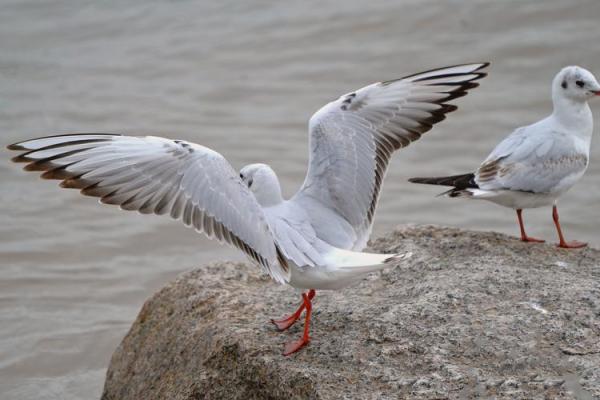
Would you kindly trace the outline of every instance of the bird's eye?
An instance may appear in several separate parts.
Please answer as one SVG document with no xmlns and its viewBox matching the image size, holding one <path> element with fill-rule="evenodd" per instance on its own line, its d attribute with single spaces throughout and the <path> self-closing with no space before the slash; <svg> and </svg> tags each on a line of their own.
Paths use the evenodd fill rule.
<svg viewBox="0 0 600 400">
<path fill-rule="evenodd" d="M 250 188 L 252 186 L 253 182 L 253 181 L 251 178 L 248 182 L 248 188 Z"/>
<path fill-rule="evenodd" d="M 582 88 L 584 86 L 584 82 L 580 80 L 578 80 L 575 82 L 578 87 Z"/>
<path fill-rule="evenodd" d="M 243 180 L 244 178 L 244 176 L 241 172 L 239 176 L 241 177 L 239 178 Z"/>
</svg>

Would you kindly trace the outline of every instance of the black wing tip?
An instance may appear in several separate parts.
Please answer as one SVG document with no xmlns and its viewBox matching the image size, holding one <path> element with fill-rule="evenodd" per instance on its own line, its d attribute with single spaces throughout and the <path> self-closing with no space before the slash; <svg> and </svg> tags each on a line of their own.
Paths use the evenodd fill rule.
<svg viewBox="0 0 600 400">
<path fill-rule="evenodd" d="M 40 164 L 44 161 L 50 161 L 57 157 L 51 157 L 44 159 L 38 159 L 29 157 L 30 154 L 41 151 L 53 148 L 76 144 L 78 145 L 106 141 L 111 139 L 97 139 L 79 140 L 49 145 L 34 149 L 29 148 L 23 145 L 25 143 L 30 141 L 65 136 L 85 136 L 92 135 L 99 136 L 97 135 L 106 136 L 123 136 L 119 134 L 97 134 L 81 133 L 79 134 L 70 134 L 41 137 L 8 145 L 6 148 L 13 151 L 22 151 L 23 153 L 11 158 L 11 161 L 17 163 L 32 163 L 25 166 L 23 170 L 30 171 L 42 171 L 47 169 L 36 168 L 36 165 Z M 82 150 L 77 150 L 75 151 L 67 152 L 60 155 L 61 156 L 68 155 Z"/>
<path fill-rule="evenodd" d="M 447 83 L 442 85 L 455 85 L 459 86 L 479 80 L 487 76 L 488 72 L 481 71 L 491 65 L 491 63 L 486 61 L 486 62 L 465 63 L 447 66 L 418 72 L 410 75 L 404 76 L 400 78 L 383 81 L 380 84 L 384 86 L 400 81 L 411 78 L 416 76 L 449 69 L 454 68 L 473 65 L 477 67 L 468 72 L 460 73 L 449 73 L 415 80 L 415 82 L 425 81 L 433 78 L 437 79 L 445 77 L 453 77 L 467 75 L 476 75 L 472 78 L 464 81 L 465 82 Z"/>
<path fill-rule="evenodd" d="M 20 144 L 23 142 L 18 142 L 6 146 L 6 149 L 13 151 L 19 151 L 28 150 Z M 20 161 L 15 161 L 13 157 L 13 161 L 18 162 Z M 15 158 L 17 158 L 16 156 Z"/>
<path fill-rule="evenodd" d="M 486 68 L 491 65 L 491 62 L 487 61 L 479 61 L 475 62 L 469 62 L 452 65 L 435 69 L 426 72 L 429 72 L 437 70 L 460 67 L 472 65 L 479 65 L 475 70 L 474 68 L 473 72 L 482 70 L 482 69 Z"/>
<path fill-rule="evenodd" d="M 470 72 L 466 73 L 452 73 L 439 75 L 435 75 L 430 77 L 425 77 L 418 79 L 413 80 L 412 82 L 421 82 L 425 83 L 429 80 L 437 80 L 447 78 L 451 78 L 463 76 L 468 75 L 474 75 L 474 77 L 460 82 L 429 83 L 430 86 L 459 86 L 468 84 L 481 79 L 487 75 L 487 73 L 481 72 Z"/>
<path fill-rule="evenodd" d="M 480 85 L 476 82 L 468 82 L 466 83 L 461 85 L 460 87 L 453 91 L 447 92 L 443 92 L 448 94 L 448 96 L 440 100 L 443 104 L 446 102 L 454 100 L 463 97 L 467 95 L 469 90 L 473 89 L 478 87 Z"/>
<path fill-rule="evenodd" d="M 30 141 L 37 140 L 54 138 L 72 136 L 86 136 L 90 135 L 97 136 L 123 136 L 122 134 L 110 133 L 65 133 L 63 134 L 41 136 L 7 145 L 6 149 L 13 151 L 25 151 L 32 150 L 24 146 L 25 143 Z"/>
<path fill-rule="evenodd" d="M 473 65 L 478 65 L 478 67 L 469 72 L 464 74 L 483 74 L 483 76 L 487 75 L 487 72 L 479 72 L 491 65 L 491 62 L 487 61 L 486 61 L 481 62 L 463 63 L 445 67 L 429 70 L 431 71 L 424 71 L 427 72 L 433 72 L 437 70 L 441 70 L 459 67 L 461 67 Z"/>
<path fill-rule="evenodd" d="M 445 114 L 456 111 L 458 108 L 459 107 L 453 104 L 446 104 L 442 103 L 442 107 L 444 107 L 439 111 L 441 112 L 444 114 Z"/>
<path fill-rule="evenodd" d="M 116 133 L 96 132 L 76 132 L 72 133 L 65 133 L 53 135 L 42 136 L 38 137 L 28 140 L 26 141 L 42 139 L 54 138 L 70 136 L 85 136 L 89 135 L 98 136 L 124 136 L 121 134 Z"/>
<path fill-rule="evenodd" d="M 36 161 L 27 157 L 27 154 L 20 154 L 16 156 L 11 158 L 11 161 L 17 163 L 26 163 Z"/>
<path fill-rule="evenodd" d="M 481 77 L 487 76 L 487 72 L 480 72 L 484 69 L 488 67 L 492 63 L 486 61 L 484 62 L 464 63 L 435 68 L 419 72 L 403 77 L 402 79 L 410 78 L 415 76 L 444 70 L 453 68 L 462 67 L 473 65 L 477 65 L 477 67 L 468 72 L 451 74 L 455 76 L 458 75 L 466 75 L 470 74 L 481 75 Z M 475 79 L 480 79 L 479 77 Z"/>
<path fill-rule="evenodd" d="M 474 65 L 479 64 L 479 68 L 478 66 L 473 72 L 476 73 L 482 77 L 486 76 L 489 73 L 481 71 L 486 68 L 488 68 L 491 64 L 492 63 L 488 61 L 484 61 L 482 62 L 469 63 L 458 65 L 456 66 L 469 65 Z"/>
</svg>

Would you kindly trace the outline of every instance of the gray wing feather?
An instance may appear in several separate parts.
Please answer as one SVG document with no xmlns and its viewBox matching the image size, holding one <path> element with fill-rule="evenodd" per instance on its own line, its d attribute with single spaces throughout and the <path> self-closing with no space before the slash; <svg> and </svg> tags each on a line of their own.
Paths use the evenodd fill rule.
<svg viewBox="0 0 600 400">
<path fill-rule="evenodd" d="M 196 144 L 157 137 L 137 137 L 108 134 L 77 134 L 41 138 L 11 145 L 9 149 L 23 151 L 14 161 L 27 163 L 25 170 L 44 171 L 42 178 L 61 179 L 61 187 L 81 189 L 82 194 L 98 197 L 102 203 L 119 205 L 123 210 L 136 210 L 145 214 L 167 214 L 206 235 L 239 248 L 260 265 L 277 281 L 284 282 L 289 279 L 289 270 L 284 258 L 276 245 L 262 209 L 252 194 L 227 161 L 217 152 Z"/>
<path fill-rule="evenodd" d="M 323 249 L 309 218 L 307 210 L 306 210 L 296 203 L 290 202 L 284 202 L 279 205 L 271 207 L 264 208 L 265 214 L 276 239 L 277 244 L 284 256 L 293 262 L 296 266 L 303 267 L 307 266 L 312 267 L 325 265 L 321 254 Z M 321 220 L 331 222 L 326 219 Z"/>
<path fill-rule="evenodd" d="M 480 188 L 486 190 L 507 190 L 524 191 L 536 193 L 548 193 L 553 191 L 563 179 L 584 172 L 588 164 L 588 156 L 574 146 L 573 137 L 567 133 L 553 130 L 547 127 L 546 120 L 539 123 L 518 129 L 501 142 L 486 159 L 475 174 L 475 179 Z"/>
<path fill-rule="evenodd" d="M 376 83 L 345 95 L 326 105 L 314 114 L 309 123 L 310 155 L 309 168 L 303 185 L 292 200 L 300 203 L 317 200 L 324 206 L 334 210 L 349 223 L 354 231 L 354 243 L 335 243 L 336 237 L 324 237 L 323 232 L 319 232 L 323 239 L 340 247 L 359 249 L 364 246 L 369 235 L 382 182 L 392 153 L 418 139 L 436 123 L 446 118 L 445 114 L 457 109 L 447 101 L 466 95 L 468 89 L 478 86 L 475 81 L 487 75 L 482 71 L 488 63 L 455 66 L 426 72 L 396 80 Z"/>
</svg>

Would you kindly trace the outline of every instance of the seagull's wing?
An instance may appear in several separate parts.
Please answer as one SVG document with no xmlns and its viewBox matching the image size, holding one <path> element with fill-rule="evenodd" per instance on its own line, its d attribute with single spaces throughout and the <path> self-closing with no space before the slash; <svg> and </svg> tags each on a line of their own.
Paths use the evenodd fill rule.
<svg viewBox="0 0 600 400">
<path fill-rule="evenodd" d="M 284 282 L 289 279 L 288 267 L 276 245 L 262 209 L 253 195 L 224 157 L 215 151 L 193 143 L 156 137 L 138 137 L 109 134 L 72 134 L 35 139 L 11 145 L 9 149 L 24 152 L 12 160 L 27 163 L 25 169 L 31 171 L 44 171 L 42 178 L 62 180 L 61 187 L 81 189 L 82 194 L 98 197 L 102 203 L 119 205 L 123 210 L 136 210 L 145 214 L 168 214 L 212 238 L 239 248 L 265 269 L 277 281 Z"/>
<path fill-rule="evenodd" d="M 468 90 L 478 86 L 477 81 L 487 74 L 481 71 L 486 67 L 487 62 L 449 67 L 425 72 L 390 81 L 376 83 L 344 95 L 323 107 L 313 115 L 309 123 L 310 145 L 308 172 L 303 185 L 292 201 L 317 200 L 338 213 L 353 227 L 358 243 L 369 235 L 381 185 L 390 157 L 395 150 L 406 146 L 418 139 L 436 123 L 445 119 L 445 114 L 455 110 L 456 106 L 447 103 L 453 99 L 466 95 Z"/>
<path fill-rule="evenodd" d="M 572 136 L 559 130 L 552 130 L 543 122 L 518 129 L 500 143 L 486 159 L 475 173 L 475 181 L 482 190 L 511 190 L 538 193 L 548 193 L 555 189 L 565 179 L 573 178 L 577 179 L 586 169 L 588 164 L 588 155 L 575 146 Z"/>
</svg>

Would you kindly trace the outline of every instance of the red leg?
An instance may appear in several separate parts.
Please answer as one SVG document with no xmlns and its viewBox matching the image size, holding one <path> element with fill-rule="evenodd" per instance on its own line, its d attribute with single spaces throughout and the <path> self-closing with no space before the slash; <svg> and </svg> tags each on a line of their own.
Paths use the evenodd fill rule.
<svg viewBox="0 0 600 400">
<path fill-rule="evenodd" d="M 311 291 L 314 297 L 314 290 L 310 289 L 309 294 L 302 294 L 305 308 L 306 308 L 305 324 L 302 338 L 288 343 L 285 346 L 283 354 L 285 357 L 296 352 L 309 343 L 310 339 L 309 334 L 310 322 L 312 307 L 310 293 L 311 295 Z"/>
<path fill-rule="evenodd" d="M 521 241 L 526 242 L 544 243 L 544 240 L 538 239 L 531 237 L 527 236 L 527 235 L 525 231 L 522 216 L 522 209 L 517 209 L 516 212 L 517 212 L 518 220 L 520 228 L 521 236 Z"/>
<path fill-rule="evenodd" d="M 559 217 L 556 205 L 553 205 L 553 218 L 559 237 L 559 244 L 556 246 L 563 248 L 581 248 L 587 246 L 587 243 L 577 241 L 573 241 L 567 242 L 564 238 L 559 221 Z"/>
<path fill-rule="evenodd" d="M 271 322 L 276 325 L 277 328 L 281 331 L 285 330 L 289 328 L 298 320 L 306 306 L 304 299 L 299 307 L 294 313 L 287 317 L 278 320 L 274 319 L 271 319 Z M 311 289 L 308 293 L 308 297 L 309 301 L 313 299 L 315 295 L 315 290 Z M 304 298 L 304 293 L 303 296 Z"/>
</svg>

